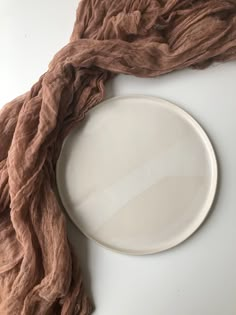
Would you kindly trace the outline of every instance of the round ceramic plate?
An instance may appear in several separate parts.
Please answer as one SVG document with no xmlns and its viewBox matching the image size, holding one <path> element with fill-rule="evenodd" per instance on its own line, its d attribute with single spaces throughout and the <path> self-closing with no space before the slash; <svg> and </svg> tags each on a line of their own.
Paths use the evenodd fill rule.
<svg viewBox="0 0 236 315">
<path fill-rule="evenodd" d="M 63 204 L 70 217 L 78 227 L 86 236 L 111 249 L 128 254 L 149 254 L 168 249 L 180 243 L 190 236 L 201 224 L 207 216 L 215 195 L 217 182 L 217 167 L 216 158 L 211 144 L 206 134 L 197 122 L 187 113 L 178 107 L 164 100 L 153 97 L 136 95 L 138 96 L 120 97 L 108 99 L 89 112 L 85 121 L 69 135 L 64 143 L 57 167 L 57 181 L 59 193 Z"/>
</svg>

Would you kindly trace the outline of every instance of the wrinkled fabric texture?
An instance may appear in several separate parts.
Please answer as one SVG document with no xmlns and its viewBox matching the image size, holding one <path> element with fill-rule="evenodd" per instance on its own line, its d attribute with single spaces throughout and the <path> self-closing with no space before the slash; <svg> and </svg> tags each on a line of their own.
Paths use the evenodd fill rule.
<svg viewBox="0 0 236 315">
<path fill-rule="evenodd" d="M 236 59 L 236 2 L 231 0 L 85 0 L 80 3 L 77 11 L 76 20 L 69 44 L 58 52 L 49 65 L 48 70 L 28 92 L 5 105 L 0 112 L 0 303 L 0 314 L 5 315 L 71 314 L 86 315 L 91 313 L 92 308 L 84 289 L 81 274 L 67 238 L 65 219 L 56 196 L 55 169 L 63 141 L 72 128 L 82 120 L 88 110 L 103 100 L 105 92 L 104 84 L 116 74 L 120 73 L 144 77 L 152 77 L 187 67 L 203 68 L 215 61 L 226 61 Z"/>
</svg>

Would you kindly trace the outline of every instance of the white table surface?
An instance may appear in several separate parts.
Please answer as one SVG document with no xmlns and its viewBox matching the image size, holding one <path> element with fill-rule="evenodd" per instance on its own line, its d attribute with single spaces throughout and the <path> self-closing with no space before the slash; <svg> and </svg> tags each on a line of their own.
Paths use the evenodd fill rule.
<svg viewBox="0 0 236 315">
<path fill-rule="evenodd" d="M 96 306 L 95 315 L 236 315 L 236 208 L 236 104 L 235 100 L 236 90 L 236 61 L 222 65 L 215 65 L 205 71 L 185 70 L 152 79 L 144 79 L 120 75 L 107 85 L 107 97 L 138 93 L 158 96 L 174 102 L 193 115 L 205 129 L 213 142 L 217 154 L 220 171 L 220 184 L 215 205 L 205 224 L 187 241 L 171 250 L 155 255 L 140 257 L 127 256 L 114 253 L 97 245 L 93 241 L 89 241 L 68 221 L 70 238 L 77 252 L 84 275 L 85 284 L 92 296 Z M 0 106 L 29 89 L 32 85 L 46 69 L 51 58 L 68 41 L 74 22 L 77 0 L 66 1 L 46 0 L 37 1 L 23 0 L 0 0 L 0 36 L 1 40 L 0 59 Z"/>
</svg>

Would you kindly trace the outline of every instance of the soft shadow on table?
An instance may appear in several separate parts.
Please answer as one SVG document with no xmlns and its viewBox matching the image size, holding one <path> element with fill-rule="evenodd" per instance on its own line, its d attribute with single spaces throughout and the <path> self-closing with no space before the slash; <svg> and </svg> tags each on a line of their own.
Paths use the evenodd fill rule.
<svg viewBox="0 0 236 315">
<path fill-rule="evenodd" d="M 83 282 L 85 290 L 89 297 L 92 304 L 94 305 L 93 297 L 92 295 L 91 280 L 89 266 L 89 257 L 88 244 L 89 240 L 84 236 L 74 224 L 71 220 L 67 214 L 61 201 L 59 195 L 58 191 L 57 194 L 57 198 L 63 212 L 66 218 L 67 225 L 67 229 L 68 237 L 74 253 L 77 259 L 78 263 L 78 265 L 82 273 Z"/>
<path fill-rule="evenodd" d="M 93 301 L 90 272 L 89 267 L 89 261 L 88 240 L 71 221 L 67 216 L 67 221 L 68 235 L 70 242 L 72 245 L 73 249 L 78 261 L 78 264 L 80 268 L 82 273 L 83 281 L 86 293 L 88 294 L 91 301 L 94 305 Z"/>
</svg>

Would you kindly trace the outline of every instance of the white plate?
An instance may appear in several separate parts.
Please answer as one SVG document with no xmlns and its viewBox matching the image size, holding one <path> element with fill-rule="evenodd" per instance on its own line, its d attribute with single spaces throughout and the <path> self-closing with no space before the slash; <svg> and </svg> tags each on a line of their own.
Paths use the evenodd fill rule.
<svg viewBox="0 0 236 315">
<path fill-rule="evenodd" d="M 70 217 L 78 227 L 86 236 L 111 249 L 128 254 L 149 254 L 168 249 L 180 243 L 190 236 L 201 224 L 207 216 L 215 195 L 217 183 L 217 167 L 216 158 L 211 144 L 206 134 L 197 122 L 187 113 L 178 107 L 164 100 L 153 97 L 137 95 L 125 97 L 116 97 L 105 101 L 89 112 L 85 121 L 69 135 L 64 144 L 57 166 L 57 181 L 59 193 L 63 204 Z"/>
</svg>

